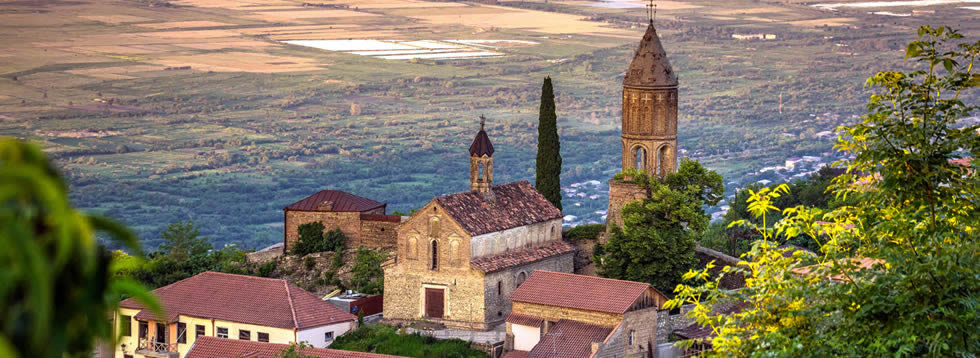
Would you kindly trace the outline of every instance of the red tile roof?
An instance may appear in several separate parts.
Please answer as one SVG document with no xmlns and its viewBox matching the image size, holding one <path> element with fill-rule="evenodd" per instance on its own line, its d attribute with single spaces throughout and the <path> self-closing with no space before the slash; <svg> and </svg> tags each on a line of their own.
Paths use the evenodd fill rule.
<svg viewBox="0 0 980 358">
<path fill-rule="evenodd" d="M 323 190 L 285 207 L 284 210 L 311 211 L 350 212 L 364 212 L 384 207 L 386 204 L 341 191 L 333 190 Z"/>
<path fill-rule="evenodd" d="M 476 269 L 486 273 L 494 272 L 515 266 L 539 261 L 548 258 L 576 251 L 576 246 L 562 240 L 555 240 L 545 245 L 541 246 L 512 250 L 501 254 L 483 257 L 479 257 L 471 259 L 471 265 Z"/>
<path fill-rule="evenodd" d="M 202 336 L 197 339 L 184 358 L 235 358 L 242 357 L 273 358 L 278 357 L 281 352 L 290 346 L 286 344 L 271 343 Z M 329 358 L 376 358 L 397 357 L 397 356 L 322 348 L 308 347 L 298 351 L 303 357 Z"/>
<path fill-rule="evenodd" d="M 589 276 L 537 270 L 509 296 L 511 301 L 579 309 L 583 310 L 623 314 L 651 286 L 647 283 L 618 280 Z"/>
<path fill-rule="evenodd" d="M 301 329 L 348 321 L 355 321 L 356 317 L 344 311 L 285 280 L 211 272 L 205 272 L 152 291 L 160 301 L 168 317 L 158 317 L 131 298 L 120 302 L 121 307 L 142 310 L 134 317 L 139 320 L 148 320 L 174 322 L 178 315 L 215 319 L 272 327 Z"/>
<path fill-rule="evenodd" d="M 592 343 L 602 343 L 612 331 L 612 327 L 604 327 L 576 321 L 563 319 L 558 321 L 539 341 L 525 357 L 530 358 L 584 358 L 592 356 Z"/>
<path fill-rule="evenodd" d="M 876 264 L 886 265 L 885 260 L 863 257 L 858 258 L 850 258 L 845 262 L 840 263 L 843 264 L 848 264 L 856 266 L 852 272 L 867 270 L 872 270 Z M 799 267 L 792 269 L 792 272 L 799 275 L 809 275 L 818 270 L 819 266 L 824 266 L 828 267 L 833 265 L 833 262 L 827 262 L 825 263 Z M 839 274 L 826 277 L 826 279 L 835 282 L 846 282 L 850 281 L 850 277 L 844 273 Z"/>
<path fill-rule="evenodd" d="M 490 156 L 494 153 L 494 149 L 492 144 L 489 139 L 487 134 L 483 128 L 477 133 L 477 134 L 469 149 L 471 156 L 481 156 L 485 155 Z"/>
<path fill-rule="evenodd" d="M 562 213 L 531 185 L 527 180 L 491 186 L 492 196 L 473 191 L 457 193 L 438 197 L 434 199 L 458 224 L 472 236 L 479 235 L 542 222 L 563 217 Z"/>
<path fill-rule="evenodd" d="M 512 312 L 506 319 L 505 322 L 526 326 L 535 327 L 540 327 L 543 322 L 543 319 L 538 317 L 527 315 L 515 313 Z"/>
<path fill-rule="evenodd" d="M 523 358 L 527 357 L 528 352 L 526 351 L 512 351 L 507 353 L 506 353 L 500 358 Z"/>
</svg>

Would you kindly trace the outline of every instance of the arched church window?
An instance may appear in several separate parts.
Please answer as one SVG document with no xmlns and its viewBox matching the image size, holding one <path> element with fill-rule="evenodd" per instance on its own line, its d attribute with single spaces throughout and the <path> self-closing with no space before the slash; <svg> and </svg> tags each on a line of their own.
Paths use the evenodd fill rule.
<svg viewBox="0 0 980 358">
<path fill-rule="evenodd" d="M 438 237 L 440 233 L 440 228 L 439 219 L 436 217 L 432 217 L 431 219 L 430 217 L 429 236 L 432 237 Z"/>
<path fill-rule="evenodd" d="M 459 262 L 459 243 L 457 240 L 453 240 L 450 244 L 450 262 L 451 264 L 455 264 Z"/>
<path fill-rule="evenodd" d="M 646 153 L 643 147 L 637 147 L 634 149 L 635 163 L 634 168 L 638 170 L 645 170 L 645 157 Z"/>
<path fill-rule="evenodd" d="M 435 239 L 431 243 L 431 265 L 430 269 L 433 270 L 437 270 L 438 268 L 438 243 Z"/>
<path fill-rule="evenodd" d="M 417 259 L 418 257 L 418 239 L 415 237 L 409 238 L 407 250 L 407 255 L 409 259 Z"/>
</svg>

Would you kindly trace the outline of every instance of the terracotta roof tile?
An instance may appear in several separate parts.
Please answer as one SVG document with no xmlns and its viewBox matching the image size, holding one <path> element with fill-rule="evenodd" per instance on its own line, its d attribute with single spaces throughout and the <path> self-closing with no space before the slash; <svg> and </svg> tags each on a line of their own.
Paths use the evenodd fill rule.
<svg viewBox="0 0 980 358">
<path fill-rule="evenodd" d="M 205 272 L 153 291 L 167 313 L 167 317 L 161 319 L 131 298 L 120 302 L 121 307 L 142 310 L 135 317 L 135 319 L 174 322 L 179 315 L 218 319 L 242 323 L 273 327 L 301 329 L 346 321 L 354 321 L 356 317 L 342 310 L 285 280 L 211 272 Z"/>
<path fill-rule="evenodd" d="M 575 246 L 562 240 L 556 240 L 542 246 L 519 249 L 496 255 L 491 256 L 479 257 L 471 259 L 471 265 L 478 270 L 485 273 L 495 272 L 507 268 L 528 263 L 535 262 L 548 258 L 572 252 L 577 249 Z"/>
<path fill-rule="evenodd" d="M 516 350 L 504 354 L 501 358 L 523 358 L 527 357 L 528 352 L 526 351 L 522 351 Z"/>
<path fill-rule="evenodd" d="M 606 327 L 570 320 L 562 320 L 558 321 L 539 341 L 525 357 L 530 358 L 585 358 L 592 356 L 592 343 L 602 343 L 612 331 L 612 327 Z"/>
<path fill-rule="evenodd" d="M 511 294 L 510 300 L 514 302 L 521 302 L 578 309 L 621 314 L 626 312 L 633 303 L 651 286 L 647 283 L 619 280 L 589 276 L 538 270 L 533 272 L 527 280 Z"/>
<path fill-rule="evenodd" d="M 197 339 L 185 358 L 234 358 L 241 357 L 274 358 L 281 352 L 290 346 L 286 344 L 271 343 L 202 336 Z M 339 350 L 334 349 L 309 347 L 300 351 L 301 355 L 305 357 L 328 358 L 376 358 L 397 357 L 397 356 Z"/>
<path fill-rule="evenodd" d="M 505 322 L 526 326 L 535 327 L 540 327 L 543 322 L 543 319 L 538 317 L 527 315 L 515 313 L 512 312 L 506 319 Z"/>
<path fill-rule="evenodd" d="M 306 198 L 285 207 L 284 210 L 310 211 L 352 212 L 364 212 L 379 208 L 384 207 L 386 204 L 345 192 L 334 190 L 322 190 Z"/>
<path fill-rule="evenodd" d="M 437 197 L 433 199 L 470 235 L 474 236 L 542 222 L 563 217 L 560 211 L 553 205 L 528 182 L 523 181 L 491 186 L 492 197 L 475 191 L 464 192 Z"/>
</svg>

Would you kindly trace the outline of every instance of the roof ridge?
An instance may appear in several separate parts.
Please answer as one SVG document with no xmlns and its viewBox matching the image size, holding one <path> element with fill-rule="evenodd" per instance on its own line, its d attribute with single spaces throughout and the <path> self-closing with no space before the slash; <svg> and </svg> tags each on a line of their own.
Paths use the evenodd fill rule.
<svg viewBox="0 0 980 358">
<path fill-rule="evenodd" d="M 287 281 L 283 279 L 282 281 L 286 291 L 287 299 L 291 311 L 293 323 L 295 329 L 299 329 L 298 321 L 297 320 L 296 311 L 294 306 L 293 301 Z"/>
<path fill-rule="evenodd" d="M 221 272 L 213 271 L 206 271 L 202 274 L 216 274 L 221 275 L 238 277 L 250 279 L 268 280 L 277 281 L 282 281 L 282 279 L 273 278 L 257 276 L 237 274 Z M 191 277 L 198 276 L 196 275 Z"/>
</svg>

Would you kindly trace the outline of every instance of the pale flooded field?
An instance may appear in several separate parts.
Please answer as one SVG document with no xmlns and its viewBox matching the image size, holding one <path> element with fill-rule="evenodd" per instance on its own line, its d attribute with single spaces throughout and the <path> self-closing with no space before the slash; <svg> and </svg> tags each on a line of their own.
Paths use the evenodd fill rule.
<svg viewBox="0 0 980 358">
<path fill-rule="evenodd" d="M 521 40 L 421 40 L 407 41 L 385 40 L 287 40 L 283 43 L 345 53 L 391 60 L 422 59 L 464 59 L 501 57 L 507 54 L 496 50 L 503 46 L 527 46 L 536 45 L 536 42 Z"/>
<path fill-rule="evenodd" d="M 971 3 L 980 3 L 980 0 L 901 0 L 897 1 L 877 1 L 850 3 L 835 3 L 815 4 L 810 6 L 824 9 L 833 10 L 844 7 L 859 8 L 899 7 L 915 7 L 952 4 Z"/>
</svg>

